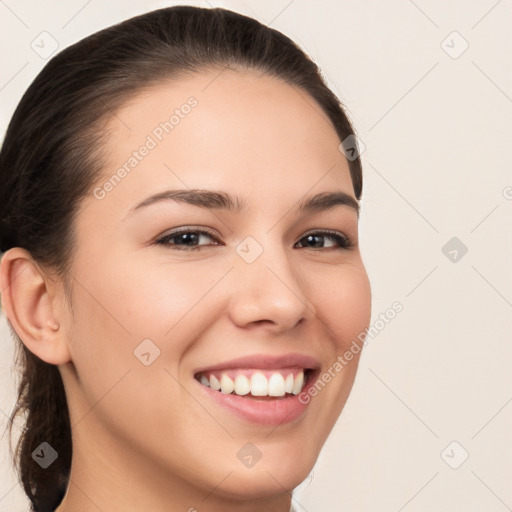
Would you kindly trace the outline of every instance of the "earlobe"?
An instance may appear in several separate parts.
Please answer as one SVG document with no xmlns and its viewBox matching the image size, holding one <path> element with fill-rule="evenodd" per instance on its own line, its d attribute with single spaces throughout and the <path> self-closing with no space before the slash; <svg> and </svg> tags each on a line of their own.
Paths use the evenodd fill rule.
<svg viewBox="0 0 512 512">
<path fill-rule="evenodd" d="M 34 354 L 47 363 L 59 365 L 69 362 L 70 356 L 65 336 L 60 327 L 59 316 L 64 313 L 56 306 L 53 283 L 32 258 L 30 253 L 24 249 L 15 247 L 3 254 L 0 266 L 0 280 L 2 304 L 5 314 L 18 335 L 27 348 Z"/>
</svg>

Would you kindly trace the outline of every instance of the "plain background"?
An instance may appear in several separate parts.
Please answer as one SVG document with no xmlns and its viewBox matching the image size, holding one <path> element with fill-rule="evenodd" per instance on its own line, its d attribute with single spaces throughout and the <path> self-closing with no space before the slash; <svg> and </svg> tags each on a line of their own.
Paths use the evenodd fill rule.
<svg viewBox="0 0 512 512">
<path fill-rule="evenodd" d="M 344 103 L 363 144 L 364 186 L 360 225 L 362 253 L 373 288 L 372 324 L 397 300 L 404 310 L 368 341 L 351 396 L 310 477 L 294 494 L 298 511 L 313 511 L 501 512 L 512 508 L 511 377 L 512 275 L 512 156 L 509 150 L 512 137 L 512 2 L 503 0 L 428 2 L 424 0 L 305 1 L 234 1 L 182 3 L 205 7 L 222 6 L 253 17 L 290 36 L 319 64 L 330 86 Z M 44 1 L 0 1 L 0 122 L 2 134 L 20 97 L 47 61 L 34 50 L 46 31 L 62 48 L 98 30 L 128 17 L 176 3 L 138 0 L 101 2 L 97 0 Z M 13 345 L 3 318 L 1 335 L 0 425 L 3 429 L 14 400 Z M 8 512 L 26 511 L 27 501 L 11 470 L 4 436 L 0 452 L 0 511 Z M 51 50 L 50 38 L 44 47 Z"/>
</svg>

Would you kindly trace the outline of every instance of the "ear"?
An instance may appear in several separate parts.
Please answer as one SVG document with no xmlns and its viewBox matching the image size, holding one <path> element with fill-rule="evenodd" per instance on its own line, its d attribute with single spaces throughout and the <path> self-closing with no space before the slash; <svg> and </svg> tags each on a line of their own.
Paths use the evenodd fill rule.
<svg viewBox="0 0 512 512">
<path fill-rule="evenodd" d="M 58 365 L 64 364 L 70 361 L 70 354 L 64 330 L 65 321 L 62 294 L 55 282 L 40 267 L 33 259 L 29 252 L 19 247 L 15 247 L 4 253 L 0 263 L 0 287 L 3 309 L 12 326 L 26 347 L 34 354 L 47 363 Z"/>
</svg>

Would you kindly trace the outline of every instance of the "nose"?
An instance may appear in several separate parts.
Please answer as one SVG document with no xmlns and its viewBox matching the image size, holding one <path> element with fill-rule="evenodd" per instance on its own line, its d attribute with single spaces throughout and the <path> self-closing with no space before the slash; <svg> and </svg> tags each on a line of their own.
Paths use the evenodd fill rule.
<svg viewBox="0 0 512 512">
<path fill-rule="evenodd" d="M 300 276 L 298 269 L 293 267 L 293 262 L 282 245 L 273 242 L 265 245 L 260 255 L 250 263 L 239 254 L 235 256 L 235 267 L 231 275 L 231 286 L 230 315 L 232 320 L 237 326 L 246 328 L 252 324 L 266 325 L 267 329 L 277 332 L 291 329 L 296 325 L 314 317 L 315 313 L 314 307 L 307 299 L 307 288 L 305 279 Z"/>
</svg>

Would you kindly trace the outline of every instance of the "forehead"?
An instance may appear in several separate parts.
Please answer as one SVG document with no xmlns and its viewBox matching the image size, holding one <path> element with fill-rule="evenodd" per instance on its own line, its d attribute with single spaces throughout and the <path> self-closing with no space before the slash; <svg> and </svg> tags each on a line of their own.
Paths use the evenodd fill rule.
<svg viewBox="0 0 512 512">
<path fill-rule="evenodd" d="M 109 196 L 123 196 L 132 203 L 145 194 L 156 193 L 164 187 L 225 189 L 244 197 L 266 195 L 269 203 L 278 199 L 284 201 L 288 195 L 295 200 L 308 193 L 335 188 L 353 194 L 348 164 L 338 147 L 340 141 L 331 122 L 316 101 L 304 91 L 281 80 L 253 70 L 218 70 L 207 71 L 176 80 L 165 81 L 139 92 L 117 110 L 109 122 L 106 146 L 107 164 L 102 180 L 106 180 L 121 167 L 125 169 L 123 180 Z"/>
</svg>

